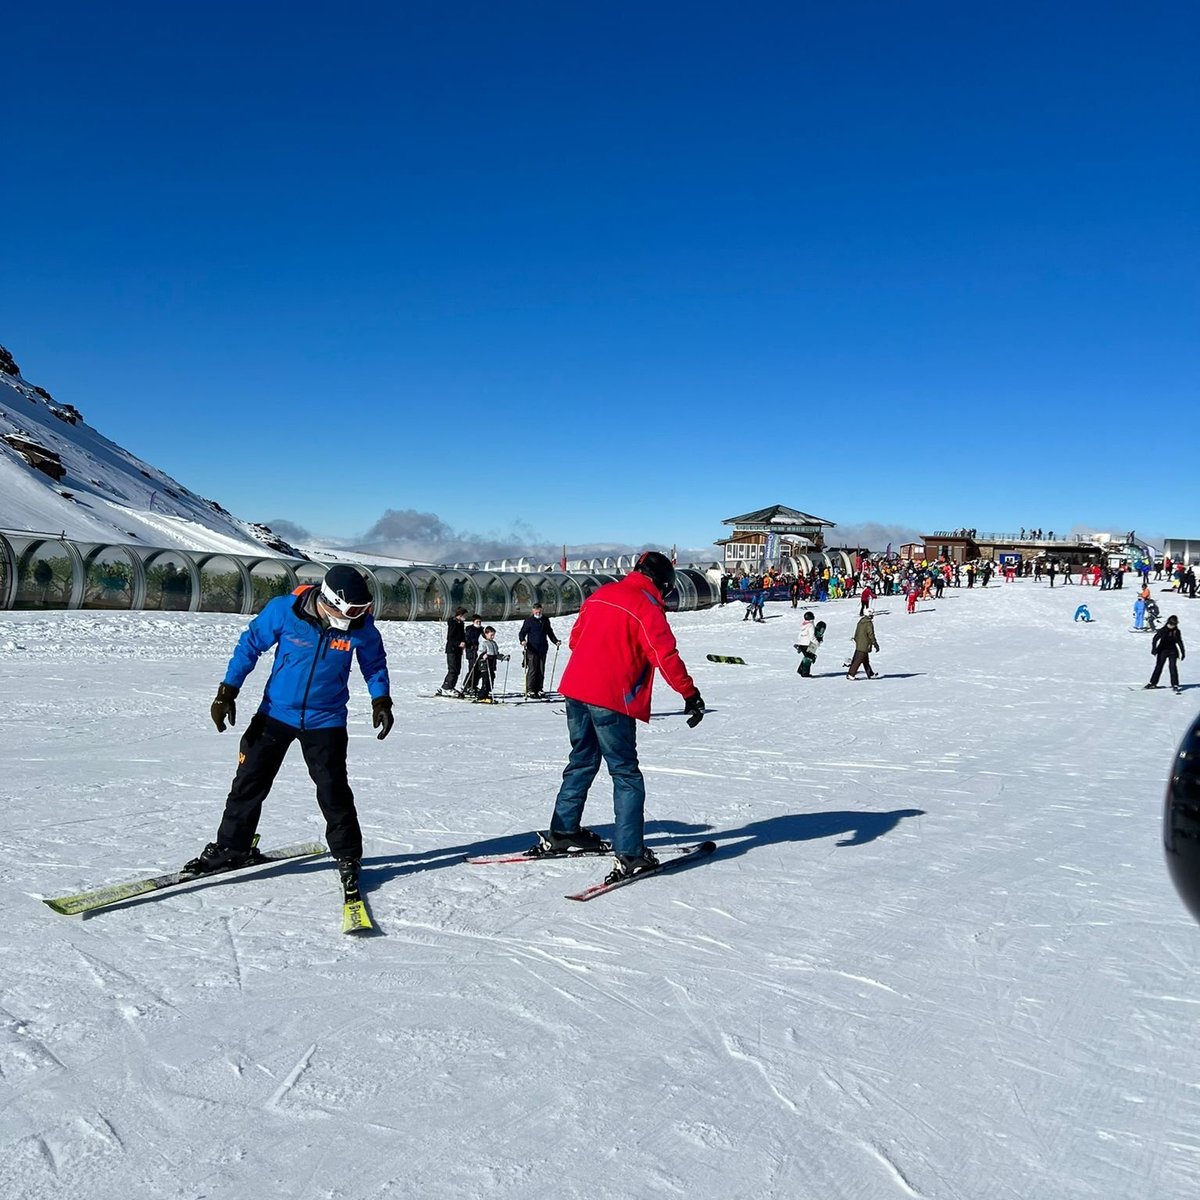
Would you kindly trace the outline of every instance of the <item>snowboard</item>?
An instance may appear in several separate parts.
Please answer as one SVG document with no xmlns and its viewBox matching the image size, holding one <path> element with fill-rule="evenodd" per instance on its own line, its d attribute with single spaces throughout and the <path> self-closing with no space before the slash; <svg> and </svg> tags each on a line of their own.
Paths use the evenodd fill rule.
<svg viewBox="0 0 1200 1200">
<path fill-rule="evenodd" d="M 745 660 L 739 657 L 725 655 L 707 654 L 706 659 L 711 662 L 738 665 L 746 665 Z"/>
<path fill-rule="evenodd" d="M 814 631 L 814 641 L 802 651 L 802 659 L 797 672 L 803 677 L 810 677 L 812 666 L 816 660 L 818 648 L 822 642 L 827 626 L 824 620 L 815 622 Z"/>
</svg>

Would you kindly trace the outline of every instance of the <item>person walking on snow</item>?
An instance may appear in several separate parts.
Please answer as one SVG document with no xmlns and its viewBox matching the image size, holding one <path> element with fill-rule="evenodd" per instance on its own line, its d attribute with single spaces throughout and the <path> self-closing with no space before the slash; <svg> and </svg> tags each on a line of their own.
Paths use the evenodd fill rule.
<svg viewBox="0 0 1200 1200">
<path fill-rule="evenodd" d="M 801 626 L 795 647 L 802 657 L 801 665 L 797 669 L 797 673 L 804 675 L 805 657 L 806 653 L 813 645 L 816 639 L 815 616 L 811 610 L 804 613 Z"/>
<path fill-rule="evenodd" d="M 879 648 L 873 625 L 873 614 L 869 611 L 858 620 L 853 637 L 855 651 L 850 663 L 847 675 L 847 679 L 855 679 L 860 666 L 864 668 L 868 679 L 874 679 L 876 674 L 871 665 L 869 656 L 872 649 L 878 653 Z"/>
<path fill-rule="evenodd" d="M 872 600 L 874 599 L 874 594 L 869 584 L 864 583 L 860 593 L 860 617 L 870 610 Z"/>
<path fill-rule="evenodd" d="M 1177 664 L 1177 658 L 1180 662 L 1187 657 L 1177 616 L 1169 615 L 1162 629 L 1155 633 L 1150 650 L 1157 660 L 1149 683 L 1145 686 L 1146 690 L 1158 688 L 1164 665 L 1169 665 L 1169 672 L 1172 688 L 1178 692 L 1180 688 Z"/>
<path fill-rule="evenodd" d="M 550 642 L 559 647 L 560 642 L 552 630 L 549 619 L 543 615 L 542 603 L 535 602 L 530 616 L 525 619 L 517 636 L 524 652 L 525 678 L 525 692 L 528 697 L 545 698 L 544 685 L 545 664 Z"/>
<path fill-rule="evenodd" d="M 340 564 L 330 568 L 320 586 L 301 586 L 290 595 L 272 599 L 242 633 L 209 711 L 219 733 L 236 724 L 236 697 L 264 651 L 276 651 L 260 705 L 240 741 L 238 768 L 227 798 L 216 839 L 183 868 L 199 874 L 255 861 L 254 838 L 263 805 L 291 743 L 298 740 L 326 822 L 326 839 L 347 893 L 357 890 L 363 846 L 361 830 L 347 774 L 347 728 L 348 680 L 354 656 L 371 695 L 373 723 L 382 741 L 394 725 L 385 647 L 371 615 L 372 596 L 366 580 L 352 566 Z"/>
<path fill-rule="evenodd" d="M 571 747 L 547 833 L 539 834 L 539 845 L 548 852 L 607 849 L 605 842 L 580 824 L 589 789 L 604 761 L 612 778 L 615 828 L 612 846 L 616 862 L 608 882 L 658 866 L 658 859 L 644 844 L 645 781 L 637 761 L 636 721 L 648 722 L 655 669 L 684 698 L 689 727 L 697 725 L 705 714 L 705 703 L 680 656 L 665 613 L 664 599 L 674 586 L 675 570 L 668 557 L 656 551 L 646 551 L 624 579 L 601 586 L 583 604 L 568 640 L 572 654 L 559 688 L 566 699 L 567 724 Z"/>
<path fill-rule="evenodd" d="M 815 637 L 815 614 L 809 609 L 803 615 L 802 622 L 795 646 L 801 653 L 813 644 Z"/>
</svg>

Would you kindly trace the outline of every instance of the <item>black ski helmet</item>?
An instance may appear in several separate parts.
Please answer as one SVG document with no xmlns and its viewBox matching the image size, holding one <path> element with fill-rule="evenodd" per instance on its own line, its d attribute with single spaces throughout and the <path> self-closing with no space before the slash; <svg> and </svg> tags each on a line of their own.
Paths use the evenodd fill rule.
<svg viewBox="0 0 1200 1200">
<path fill-rule="evenodd" d="M 329 569 L 323 580 L 322 589 L 339 598 L 344 604 L 354 606 L 372 603 L 373 597 L 367 581 L 358 570 L 348 564 L 337 564 Z"/>
<path fill-rule="evenodd" d="M 1166 792 L 1163 829 L 1163 839 L 1169 874 L 1180 897 L 1194 917 L 1200 922 L 1200 716 L 1193 723 L 1180 745 L 1172 769 Z"/>
<path fill-rule="evenodd" d="M 675 569 L 669 558 L 658 551 L 644 551 L 637 559 L 633 569 L 649 578 L 655 585 L 664 599 L 675 585 Z"/>
</svg>

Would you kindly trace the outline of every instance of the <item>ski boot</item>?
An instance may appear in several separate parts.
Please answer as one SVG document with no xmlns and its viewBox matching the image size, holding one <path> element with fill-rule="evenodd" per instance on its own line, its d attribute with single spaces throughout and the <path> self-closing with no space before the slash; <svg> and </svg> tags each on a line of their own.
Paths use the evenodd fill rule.
<svg viewBox="0 0 1200 1200">
<path fill-rule="evenodd" d="M 361 862 L 358 858 L 338 859 L 336 864 L 340 880 L 346 900 L 356 900 L 360 898 L 359 885 Z"/>
<path fill-rule="evenodd" d="M 612 846 L 592 831 L 583 827 L 571 833 L 558 833 L 552 830 L 545 833 L 538 833 L 538 841 L 530 853 L 534 856 L 561 856 L 576 853 L 607 853 Z"/>
<path fill-rule="evenodd" d="M 229 847 L 224 847 L 215 842 L 207 844 L 198 856 L 184 864 L 182 871 L 199 875 L 232 869 L 262 860 L 262 856 L 254 849 L 240 850 Z"/>
<path fill-rule="evenodd" d="M 656 855 L 649 849 L 644 847 L 640 855 L 617 855 L 613 869 L 603 882 L 608 885 L 621 881 L 630 877 L 658 867 L 660 863 Z"/>
</svg>

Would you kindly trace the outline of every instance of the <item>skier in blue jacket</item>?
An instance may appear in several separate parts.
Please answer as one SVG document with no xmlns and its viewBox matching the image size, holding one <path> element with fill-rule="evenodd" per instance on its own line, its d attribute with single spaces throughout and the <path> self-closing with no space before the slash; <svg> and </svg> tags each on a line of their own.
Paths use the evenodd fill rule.
<svg viewBox="0 0 1200 1200">
<path fill-rule="evenodd" d="M 236 723 L 236 697 L 263 652 L 274 649 L 274 660 L 259 708 L 240 740 L 239 763 L 215 841 L 184 866 L 187 871 L 202 873 L 255 861 L 253 841 L 263 805 L 291 743 L 298 740 L 326 822 L 326 838 L 347 892 L 357 888 L 362 851 L 362 836 L 346 769 L 348 680 L 354 655 L 372 698 L 373 725 L 384 739 L 394 725 L 385 648 L 371 613 L 372 596 L 365 578 L 350 565 L 332 566 L 319 586 L 302 586 L 293 593 L 270 601 L 240 636 L 210 711 L 219 733 Z"/>
</svg>

